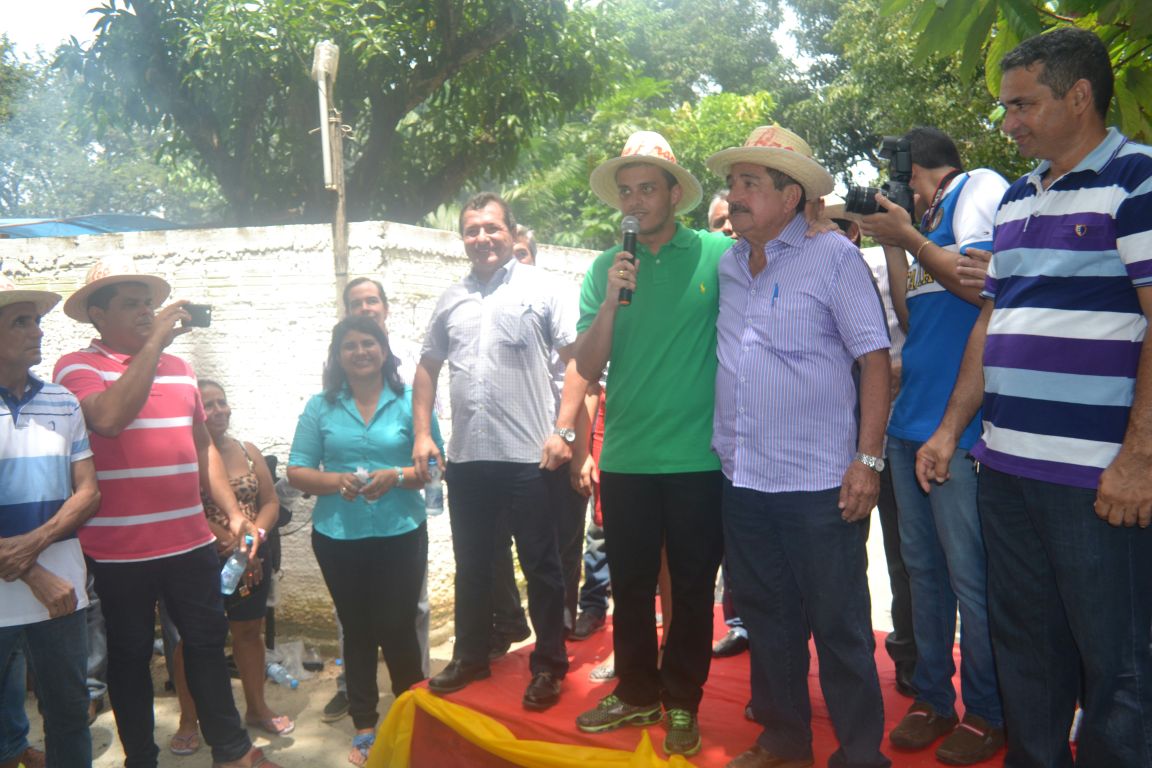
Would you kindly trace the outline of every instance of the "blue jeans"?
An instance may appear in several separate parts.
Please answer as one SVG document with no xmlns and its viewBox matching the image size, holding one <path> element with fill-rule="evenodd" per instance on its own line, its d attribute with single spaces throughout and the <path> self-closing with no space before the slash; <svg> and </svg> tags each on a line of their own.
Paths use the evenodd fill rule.
<svg viewBox="0 0 1152 768">
<path fill-rule="evenodd" d="M 882 768 L 892 764 L 879 750 L 884 733 L 884 709 L 874 655 L 875 649 L 867 576 L 868 520 L 844 523 L 837 507 L 839 488 L 813 492 L 766 493 L 735 487 L 725 478 L 723 494 L 723 515 L 727 562 L 737 585 L 736 605 L 748 631 L 751 654 L 751 706 L 757 721 L 764 727 L 757 744 L 778 757 L 798 760 L 812 757 L 811 706 L 808 689 L 809 635 L 814 638 L 819 659 L 820 685 L 841 747 L 829 758 L 829 768 Z"/>
<path fill-rule="evenodd" d="M 99 598 L 95 590 L 93 574 L 89 572 L 86 579 L 86 589 L 89 601 L 86 615 L 88 646 L 87 669 L 87 686 L 90 699 L 99 699 L 107 694 L 107 642 L 104 618 Z"/>
<path fill-rule="evenodd" d="M 45 742 L 48 765 L 63 768 L 90 766 L 92 759 L 92 747 L 88 724 L 88 709 L 89 699 L 85 681 L 87 656 L 86 619 L 84 611 L 76 611 L 69 615 L 32 624 L 0 628 L 0 659 L 7 660 L 17 646 L 22 644 L 35 677 L 37 697 L 44 719 Z M 9 672 L 23 675 L 23 665 Z M 21 678 L 18 684 L 22 693 L 25 684 Z M 0 736 L 0 741 L 9 741 L 6 733 Z M 22 695 L 18 706 L 23 710 L 24 703 Z M 9 720 L 5 719 L 2 724 L 6 727 Z"/>
<path fill-rule="evenodd" d="M 909 576 L 912 601 L 912 622 L 917 658 L 912 684 L 918 692 L 917 700 L 929 704 L 936 713 L 947 718 L 955 714 L 954 659 L 957 607 L 960 613 L 961 685 L 965 712 L 980 716 L 996 727 L 1004 724 L 987 616 L 987 560 L 977 505 L 977 482 L 974 465 L 964 449 L 956 449 L 949 463 L 950 479 L 925 494 L 916 482 L 915 469 L 916 453 L 922 443 L 890 437 L 888 451 L 898 509 L 902 559 Z"/>
<path fill-rule="evenodd" d="M 30 727 L 25 708 L 27 668 L 22 643 L 17 643 L 9 655 L 0 659 L 0 763 L 19 757 L 28 747 L 27 737 Z"/>
<path fill-rule="evenodd" d="M 106 621 L 108 648 L 108 689 L 127 768 L 155 768 L 159 751 L 154 739 L 154 717 L 151 666 L 157 600 L 162 599 L 184 642 L 183 654 L 189 691 L 194 701 L 205 741 L 212 747 L 213 762 L 222 763 L 241 759 L 251 748 L 251 742 L 236 710 L 224 654 L 228 627 L 219 586 L 220 561 L 212 544 L 186 553 L 140 562 L 89 562 Z"/>
<path fill-rule="evenodd" d="M 1008 475 L 982 466 L 979 476 L 980 509 L 988 555 L 989 607 L 993 645 L 1003 693 L 1008 750 L 1004 766 L 1016 768 L 1146 768 L 1152 764 L 1152 652 L 1149 647 L 1152 624 L 1152 528 L 1114 527 L 1094 515 L 1095 489 L 1076 488 Z M 1083 707 L 1075 764 L 1069 748 L 1068 733 L 1079 697 Z"/>
<path fill-rule="evenodd" d="M 583 557 L 584 571 L 584 580 L 579 592 L 579 609 L 581 613 L 589 612 L 603 616 L 607 614 L 610 589 L 610 576 L 603 529 L 592 521 L 587 524 Z"/>
</svg>

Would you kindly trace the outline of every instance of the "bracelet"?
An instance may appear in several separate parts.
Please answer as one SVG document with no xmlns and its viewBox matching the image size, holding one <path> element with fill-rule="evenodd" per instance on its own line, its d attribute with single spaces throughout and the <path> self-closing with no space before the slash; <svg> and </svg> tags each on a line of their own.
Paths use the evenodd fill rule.
<svg viewBox="0 0 1152 768">
<path fill-rule="evenodd" d="M 919 260 L 921 253 L 925 247 L 929 245 L 932 241 L 929 239 L 925 239 L 918 248 L 915 253 L 914 258 L 917 260 Z"/>
<path fill-rule="evenodd" d="M 395 467 L 396 477 L 396 481 L 395 488 L 402 488 L 404 481 L 404 472 L 402 467 Z"/>
<path fill-rule="evenodd" d="M 267 533 L 266 529 L 257 527 L 259 528 L 256 529 L 261 543 L 265 542 L 267 537 Z"/>
</svg>

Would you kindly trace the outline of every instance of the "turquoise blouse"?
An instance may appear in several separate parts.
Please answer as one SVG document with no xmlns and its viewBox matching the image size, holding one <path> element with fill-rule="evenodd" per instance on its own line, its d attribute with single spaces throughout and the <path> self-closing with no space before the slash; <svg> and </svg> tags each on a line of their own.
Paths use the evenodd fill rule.
<svg viewBox="0 0 1152 768">
<path fill-rule="evenodd" d="M 385 386 L 370 422 L 365 423 L 348 389 L 344 390 L 334 403 L 329 403 L 322 394 L 312 396 L 299 418 L 289 457 L 289 466 L 307 467 L 330 472 L 354 472 L 358 466 L 371 471 L 386 468 L 411 466 L 414 437 L 410 387 L 401 396 Z M 421 490 L 396 488 L 371 503 L 361 495 L 349 502 L 338 494 L 318 495 L 311 521 L 315 530 L 333 539 L 346 540 L 402 535 L 416 529 L 427 518 Z M 432 415 L 432 436 L 442 453 L 443 447 L 437 419 Z"/>
</svg>

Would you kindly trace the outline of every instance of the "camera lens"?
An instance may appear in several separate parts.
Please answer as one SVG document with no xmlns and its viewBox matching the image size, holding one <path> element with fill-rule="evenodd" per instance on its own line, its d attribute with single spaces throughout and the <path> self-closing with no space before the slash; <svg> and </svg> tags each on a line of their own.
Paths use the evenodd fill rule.
<svg viewBox="0 0 1152 768">
<path fill-rule="evenodd" d="M 881 190 L 869 187 L 849 187 L 845 202 L 845 208 L 846 212 L 862 215 L 870 215 L 878 212 L 879 208 L 874 196 Z"/>
</svg>

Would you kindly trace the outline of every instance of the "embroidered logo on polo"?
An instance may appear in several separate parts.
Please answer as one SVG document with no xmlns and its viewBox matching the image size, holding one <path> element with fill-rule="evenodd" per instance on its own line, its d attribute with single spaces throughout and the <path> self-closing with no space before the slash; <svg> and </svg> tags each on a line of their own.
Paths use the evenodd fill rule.
<svg viewBox="0 0 1152 768">
<path fill-rule="evenodd" d="M 1074 227 L 1074 231 L 1077 237 L 1082 237 L 1086 234 L 1088 230 L 1088 226 L 1084 224 L 1075 224 Z"/>
</svg>

